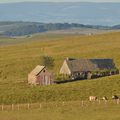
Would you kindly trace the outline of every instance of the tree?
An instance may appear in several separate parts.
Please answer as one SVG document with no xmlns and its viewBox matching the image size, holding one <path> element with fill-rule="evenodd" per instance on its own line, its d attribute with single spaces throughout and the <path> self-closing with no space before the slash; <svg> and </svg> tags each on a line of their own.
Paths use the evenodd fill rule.
<svg viewBox="0 0 120 120">
<path fill-rule="evenodd" d="M 51 69 L 54 67 L 54 58 L 50 56 L 42 56 L 41 59 L 42 64 L 48 68 Z"/>
</svg>

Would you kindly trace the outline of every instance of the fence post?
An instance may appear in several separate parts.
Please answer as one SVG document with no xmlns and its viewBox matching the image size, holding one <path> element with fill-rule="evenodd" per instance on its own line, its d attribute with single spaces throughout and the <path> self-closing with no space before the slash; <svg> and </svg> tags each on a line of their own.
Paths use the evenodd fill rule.
<svg viewBox="0 0 120 120">
<path fill-rule="evenodd" d="M 2 112 L 4 109 L 4 105 L 2 103 Z"/>
<path fill-rule="evenodd" d="M 84 105 L 84 101 L 82 99 L 82 103 L 81 101 L 82 104 L 82 108 Z"/>
<path fill-rule="evenodd" d="M 65 102 L 63 100 L 62 104 L 64 107 Z"/>
<path fill-rule="evenodd" d="M 30 109 L 30 104 L 28 102 L 27 108 Z"/>
<path fill-rule="evenodd" d="M 40 102 L 39 106 L 40 110 L 42 106 Z"/>
<path fill-rule="evenodd" d="M 12 104 L 12 110 L 14 110 L 14 104 Z"/>
</svg>

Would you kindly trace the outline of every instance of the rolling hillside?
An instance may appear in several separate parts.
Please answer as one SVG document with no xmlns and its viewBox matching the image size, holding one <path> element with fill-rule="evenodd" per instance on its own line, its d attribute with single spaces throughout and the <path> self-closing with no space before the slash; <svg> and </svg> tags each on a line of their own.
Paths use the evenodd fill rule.
<svg viewBox="0 0 120 120">
<path fill-rule="evenodd" d="M 55 32 L 56 30 L 62 30 L 66 31 L 70 34 L 72 32 L 73 33 L 75 34 L 79 34 L 86 35 L 92 33 L 105 32 L 112 30 L 118 29 L 120 28 L 119 25 L 113 26 L 114 27 L 109 26 L 108 28 L 108 26 L 92 25 L 88 25 L 73 23 L 69 24 L 71 23 L 48 23 L 32 22 L 13 22 L 7 21 L 9 22 L 0 22 L 0 36 L 6 36 L 10 37 L 19 36 L 25 36 L 27 37 L 33 34 L 40 33 L 49 32 L 53 32 L 51 31 Z M 71 32 L 70 32 L 68 31 L 71 30 Z M 60 33 L 58 31 L 56 32 Z M 65 33 L 64 31 L 63 33 Z"/>
<path fill-rule="evenodd" d="M 11 45 L 3 46 L 0 47 L 0 103 L 6 103 L 4 104 L 15 103 L 40 102 L 41 101 L 59 101 L 68 100 L 66 101 L 73 100 L 84 100 L 88 99 L 88 96 L 91 95 L 103 96 L 104 95 L 108 96 L 110 98 L 112 94 L 115 94 L 120 95 L 120 75 L 102 78 L 101 78 L 94 80 L 78 81 L 76 82 L 63 84 L 59 85 L 55 85 L 43 87 L 39 86 L 34 87 L 27 85 L 27 74 L 38 64 L 40 64 L 40 56 L 44 55 L 48 55 L 52 56 L 55 60 L 55 67 L 53 71 L 55 71 L 55 73 L 58 73 L 64 59 L 64 58 L 68 57 L 85 58 L 113 58 L 118 68 L 120 68 L 120 51 L 119 53 L 120 47 L 120 32 L 115 32 L 113 33 L 109 33 L 100 35 L 86 36 L 78 36 L 80 35 L 74 36 L 62 36 L 61 38 L 53 37 L 53 35 L 50 39 L 49 36 L 46 40 L 38 41 L 41 37 L 41 35 L 34 36 L 26 39 L 31 42 L 23 42 L 20 44 Z M 25 41 L 25 38 L 21 38 L 21 40 Z M 47 36 L 42 37 L 45 39 Z M 10 39 L 6 38 L 6 41 Z M 13 40 L 12 37 L 10 40 Z"/>
</svg>

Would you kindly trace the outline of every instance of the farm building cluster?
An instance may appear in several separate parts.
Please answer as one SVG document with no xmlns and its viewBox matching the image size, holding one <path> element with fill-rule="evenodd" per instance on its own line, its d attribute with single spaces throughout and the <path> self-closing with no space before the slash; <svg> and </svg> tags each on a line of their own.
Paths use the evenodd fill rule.
<svg viewBox="0 0 120 120">
<path fill-rule="evenodd" d="M 119 71 L 118 70 L 115 65 L 114 61 L 111 59 L 78 59 L 66 58 L 64 61 L 62 66 L 60 70 L 60 74 L 65 74 L 71 76 L 72 79 L 89 79 L 97 77 L 109 76 L 110 75 L 118 74 Z"/>
<path fill-rule="evenodd" d="M 119 74 L 119 71 L 115 65 L 113 59 L 80 59 L 66 58 L 64 61 L 62 66 L 60 70 L 60 74 L 67 76 L 69 76 L 70 79 L 74 80 L 89 79 L 101 77 L 115 75 L 115 74 Z M 55 78 L 53 73 L 49 72 L 45 66 L 40 66 L 39 64 L 36 68 L 31 71 L 28 75 L 28 82 L 29 84 L 38 85 L 48 85 L 55 84 Z"/>
</svg>

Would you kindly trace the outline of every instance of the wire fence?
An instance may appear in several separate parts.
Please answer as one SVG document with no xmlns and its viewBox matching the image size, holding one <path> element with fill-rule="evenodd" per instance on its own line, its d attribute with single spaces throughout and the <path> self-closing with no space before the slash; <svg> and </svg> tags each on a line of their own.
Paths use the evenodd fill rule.
<svg viewBox="0 0 120 120">
<path fill-rule="evenodd" d="M 105 101 L 101 100 L 96 100 L 98 101 L 67 101 L 55 102 L 51 102 L 35 103 L 19 104 L 15 104 L 7 105 L 1 104 L 0 107 L 0 111 L 14 111 L 19 110 L 17 111 L 22 110 L 26 110 L 37 109 L 52 108 L 59 107 L 57 108 L 61 107 L 74 106 L 78 106 L 82 108 L 82 107 L 95 106 L 104 106 L 109 105 L 107 106 L 112 105 L 120 105 L 120 100 L 103 100 Z"/>
</svg>

